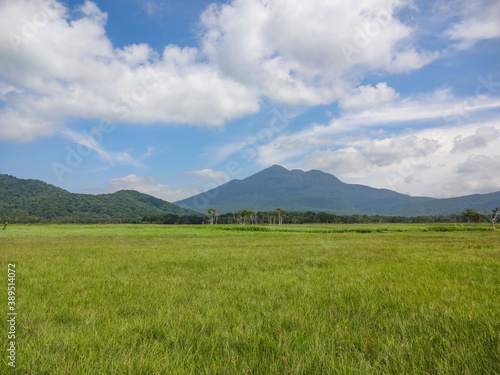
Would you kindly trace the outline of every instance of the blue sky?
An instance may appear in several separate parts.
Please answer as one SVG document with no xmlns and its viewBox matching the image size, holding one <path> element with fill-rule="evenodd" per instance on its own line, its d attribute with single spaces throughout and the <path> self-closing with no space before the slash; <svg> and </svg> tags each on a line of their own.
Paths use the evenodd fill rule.
<svg viewBox="0 0 500 375">
<path fill-rule="evenodd" d="M 382 0 L 365 1 L 299 0 L 170 1 L 146 0 L 59 1 L 53 0 L 0 0 L 0 173 L 41 180 L 78 193 L 105 193 L 130 188 L 174 202 L 233 179 L 241 179 L 276 163 L 290 169 L 317 169 L 333 174 L 345 182 L 358 183 L 417 196 L 446 197 L 500 191 L 500 0 L 448 0 L 432 1 Z"/>
</svg>

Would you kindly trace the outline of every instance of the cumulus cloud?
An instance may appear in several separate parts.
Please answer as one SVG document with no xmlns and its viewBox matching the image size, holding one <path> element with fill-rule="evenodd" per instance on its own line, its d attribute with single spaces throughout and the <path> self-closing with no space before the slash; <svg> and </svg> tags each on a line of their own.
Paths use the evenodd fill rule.
<svg viewBox="0 0 500 375">
<path fill-rule="evenodd" d="M 7 107 L 7 108 L 0 109 L 0 140 L 14 140 L 22 142 L 29 142 L 34 140 L 39 137 L 46 136 L 52 136 L 65 128 L 63 124 L 50 118 L 37 117 L 37 114 L 27 110 L 22 117 L 16 110 Z"/>
<path fill-rule="evenodd" d="M 494 141 L 500 138 L 500 132 L 498 128 L 492 127 L 484 126 L 477 129 L 474 135 L 463 138 L 462 134 L 454 138 L 454 146 L 452 152 L 457 153 L 471 150 L 481 148 L 485 148 L 489 143 Z"/>
<path fill-rule="evenodd" d="M 370 163 L 377 166 L 384 166 L 399 162 L 409 157 L 420 158 L 425 157 L 435 152 L 440 146 L 439 141 L 434 139 L 420 138 L 414 135 L 411 136 L 391 138 L 380 140 L 375 140 L 363 148 L 361 152 Z"/>
<path fill-rule="evenodd" d="M 464 162 L 457 165 L 456 168 L 456 175 L 452 182 L 447 187 L 458 194 L 463 194 L 460 192 L 465 192 L 488 193 L 498 191 L 500 190 L 500 174 L 496 172 L 500 170 L 500 155 L 474 155 L 467 158 Z"/>
<path fill-rule="evenodd" d="M 370 85 L 357 87 L 351 94 L 343 97 L 339 100 L 339 107 L 344 110 L 353 111 L 358 111 L 363 109 L 372 108 L 399 98 L 399 94 L 392 88 L 387 86 L 387 83 L 381 82 L 374 87 Z"/>
<path fill-rule="evenodd" d="M 404 72 L 422 67 L 437 56 L 435 52 L 419 51 L 412 44 L 413 29 L 400 22 L 396 15 L 397 11 L 412 4 L 399 0 L 376 0 L 369 3 L 322 0 L 301 1 L 297 0 L 237 0 L 221 5 L 212 4 L 201 15 L 199 23 L 200 46 L 196 48 L 167 45 L 160 54 L 144 43 L 116 49 L 106 33 L 107 15 L 94 3 L 87 0 L 79 9 L 79 18 L 69 14 L 65 6 L 55 0 L 0 1 L 0 35 L 8 36 L 0 39 L 0 86 L 4 103 L 0 111 L 0 140 L 27 141 L 59 132 L 70 119 L 103 119 L 117 123 L 144 124 L 181 124 L 211 126 L 221 126 L 230 121 L 259 111 L 261 98 L 291 105 L 304 104 L 309 105 L 330 104 L 353 90 L 358 81 L 348 77 L 352 70 L 369 72 L 373 71 Z M 152 12 L 159 2 L 149 0 L 145 6 Z M 390 94 L 390 88 L 377 86 L 378 93 Z M 24 131 L 4 130 L 14 126 Z M 6 87 L 17 95 L 6 94 Z"/>
<path fill-rule="evenodd" d="M 437 57 L 437 53 L 417 52 L 412 46 L 403 48 L 404 41 L 408 42 L 414 30 L 399 21 L 395 15 L 396 11 L 406 6 L 410 6 L 410 2 L 394 0 L 376 0 L 369 3 L 322 0 L 301 1 L 279 0 L 269 1 L 247 0 L 236 0 L 231 3 L 219 6 L 213 4 L 203 14 L 200 22 L 203 29 L 202 48 L 211 61 L 229 76 L 240 82 L 257 87 L 263 94 L 275 100 L 291 104 L 302 103 L 313 105 L 331 102 L 340 98 L 344 92 L 352 87 L 352 82 L 343 80 L 343 75 L 354 67 L 378 71 L 403 72 L 419 68 Z"/>
<path fill-rule="evenodd" d="M 328 171 L 336 175 L 352 171 L 354 170 L 359 171 L 367 168 L 369 164 L 364 155 L 359 150 L 354 147 L 345 147 L 337 150 L 318 150 L 312 153 L 305 163 L 306 168 L 317 169 L 324 171 Z"/>
<path fill-rule="evenodd" d="M 184 199 L 200 192 L 193 189 L 176 189 L 167 185 L 162 185 L 155 177 L 143 177 L 132 174 L 122 178 L 118 178 L 109 180 L 108 184 L 113 192 L 121 190 L 134 190 L 146 194 L 151 195 L 169 202 L 172 202 Z"/>
<path fill-rule="evenodd" d="M 423 158 L 435 152 L 439 147 L 439 141 L 414 136 L 403 137 L 387 138 L 380 140 L 374 140 L 360 148 L 351 146 L 333 150 L 329 149 L 325 150 L 318 150 L 312 153 L 307 159 L 306 166 L 310 168 L 317 168 L 330 171 L 335 174 L 356 171 L 369 168 L 383 167 L 399 163 L 408 158 Z"/>
<path fill-rule="evenodd" d="M 415 70 L 419 69 L 437 59 L 440 55 L 438 51 L 430 52 L 426 51 L 421 53 L 417 52 L 414 48 L 410 48 L 409 50 L 403 51 L 394 56 L 394 57 L 386 69 L 387 71 L 395 73 L 406 73 Z"/>
<path fill-rule="evenodd" d="M 220 126 L 227 121 L 257 111 L 259 107 L 258 94 L 225 76 L 208 64 L 200 62 L 200 54 L 198 49 L 169 45 L 160 56 L 145 44 L 114 48 L 105 31 L 106 16 L 94 3 L 87 1 L 80 7 L 82 17 L 74 20 L 68 16 L 66 8 L 52 0 L 29 1 L 22 0 L 15 2 L 0 2 L 0 35 L 10 35 L 0 40 L 0 79 L 3 87 L 15 87 L 19 95 L 5 95 L 5 106 L 0 111 L 1 139 L 23 142 L 45 135 L 52 135 L 60 129 L 59 124 L 71 118 L 102 119 L 118 123 L 148 124 L 157 123 Z M 4 130 L 19 124 L 24 131 Z"/>
</svg>

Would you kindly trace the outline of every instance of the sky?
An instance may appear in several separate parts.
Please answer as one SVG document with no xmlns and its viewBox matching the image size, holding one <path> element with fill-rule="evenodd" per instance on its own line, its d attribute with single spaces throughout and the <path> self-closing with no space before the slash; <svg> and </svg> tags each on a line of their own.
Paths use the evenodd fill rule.
<svg viewBox="0 0 500 375">
<path fill-rule="evenodd" d="M 235 0 L 231 1 L 123 0 L 75 1 L 66 0 L 0 0 L 0 173 L 27 179 L 38 179 L 76 193 L 107 193 L 130 188 L 173 202 L 213 188 L 232 179 L 242 179 L 276 163 L 289 169 L 318 170 L 333 174 L 345 182 L 389 189 L 414 196 L 449 197 L 500 191 L 500 0 L 351 0 Z"/>
</svg>

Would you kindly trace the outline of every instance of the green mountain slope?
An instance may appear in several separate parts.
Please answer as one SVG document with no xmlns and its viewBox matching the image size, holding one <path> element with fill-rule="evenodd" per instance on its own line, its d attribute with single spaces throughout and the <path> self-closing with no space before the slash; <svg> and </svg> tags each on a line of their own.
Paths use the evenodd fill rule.
<svg viewBox="0 0 500 375">
<path fill-rule="evenodd" d="M 129 221 L 147 215 L 169 214 L 182 215 L 200 215 L 193 211 L 181 208 L 173 204 L 151 196 L 134 191 L 121 191 L 111 194 L 92 195 L 88 194 L 73 194 L 62 189 L 37 180 L 25 180 L 6 175 L 0 175 L 0 220 L 16 221 L 82 222 L 103 221 Z"/>
<path fill-rule="evenodd" d="M 317 170 L 306 172 L 295 170 L 290 171 L 278 165 L 275 165 L 243 180 L 233 180 L 208 192 L 174 203 L 182 207 L 189 208 L 203 212 L 208 208 L 214 207 L 221 212 L 236 212 L 243 209 L 258 211 L 270 211 L 280 207 L 287 211 L 314 212 L 324 212 L 341 215 L 363 214 L 376 215 L 419 216 L 456 214 L 467 208 L 478 210 L 489 210 L 500 205 L 500 192 L 490 194 L 476 195 L 447 199 L 437 199 L 422 197 L 413 197 L 385 189 L 377 189 L 361 185 L 347 184 L 342 182 L 334 176 Z"/>
</svg>

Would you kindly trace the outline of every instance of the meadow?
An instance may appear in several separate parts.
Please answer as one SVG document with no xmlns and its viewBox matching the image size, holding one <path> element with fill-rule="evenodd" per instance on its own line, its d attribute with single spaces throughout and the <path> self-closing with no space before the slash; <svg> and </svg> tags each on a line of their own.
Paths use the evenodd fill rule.
<svg viewBox="0 0 500 375">
<path fill-rule="evenodd" d="M 5 353 L 0 364 L 1 374 L 412 374 L 500 374 L 500 234 L 485 226 L 468 227 L 381 224 L 377 225 L 227 226 L 85 225 L 13 225 L 0 232 L 0 249 L 2 290 L 7 290 L 7 263 L 16 263 L 17 352 L 15 369 L 8 367 Z M 0 341 L 7 350 L 7 295 L 4 291 L 1 311 L 4 316 Z"/>
</svg>

